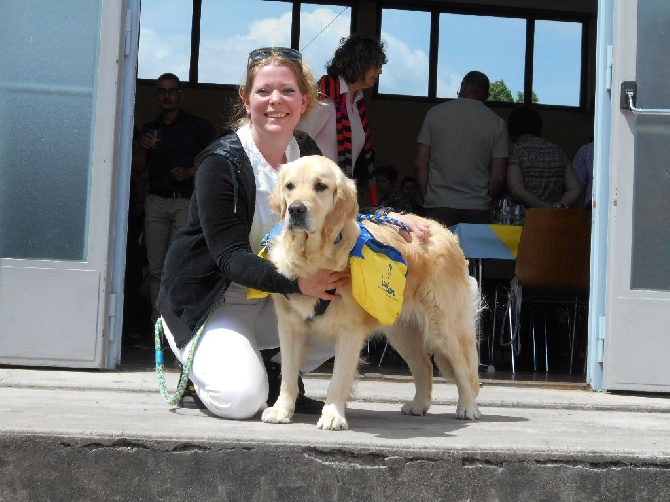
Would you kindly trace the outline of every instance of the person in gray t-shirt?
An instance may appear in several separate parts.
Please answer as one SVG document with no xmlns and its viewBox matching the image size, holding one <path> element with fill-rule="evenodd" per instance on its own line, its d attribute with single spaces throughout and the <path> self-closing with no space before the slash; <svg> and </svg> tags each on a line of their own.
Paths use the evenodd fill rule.
<svg viewBox="0 0 670 502">
<path fill-rule="evenodd" d="M 463 79 L 457 99 L 448 101 L 435 106 L 428 111 L 417 140 L 417 156 L 415 164 L 420 191 L 423 196 L 426 216 L 437 220 L 447 226 L 462 222 L 477 223 L 489 223 L 491 219 L 491 203 L 505 187 L 508 138 L 505 121 L 485 105 L 489 90 L 489 78 L 479 71 L 470 71 Z"/>
</svg>

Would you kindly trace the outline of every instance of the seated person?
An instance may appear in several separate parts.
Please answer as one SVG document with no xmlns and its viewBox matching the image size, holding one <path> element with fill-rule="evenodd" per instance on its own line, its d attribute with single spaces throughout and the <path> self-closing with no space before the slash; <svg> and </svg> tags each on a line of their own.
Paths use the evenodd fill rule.
<svg viewBox="0 0 670 502">
<path fill-rule="evenodd" d="M 421 214 L 421 207 L 418 205 L 413 197 L 405 197 L 402 192 L 395 191 L 395 184 L 397 179 L 398 173 L 397 169 L 391 165 L 385 165 L 377 168 L 374 173 L 379 201 L 379 205 L 383 207 L 391 207 L 398 212 L 407 212 L 417 214 Z M 418 187 L 415 178 L 411 178 L 414 182 L 414 194 L 416 194 Z M 407 183 L 406 178 L 402 181 L 409 185 L 405 190 L 411 190 L 412 183 Z"/>
<path fill-rule="evenodd" d="M 507 173 L 507 187 L 513 198 L 527 208 L 540 207 L 570 207 L 580 200 L 582 187 L 565 152 L 558 146 L 540 137 L 542 126 L 542 121 L 539 113 L 534 107 L 523 105 L 512 110 L 508 122 L 508 129 L 512 142 Z"/>
<path fill-rule="evenodd" d="M 406 176 L 401 180 L 400 187 L 400 196 L 402 201 L 407 205 L 408 209 L 401 208 L 401 210 L 405 210 L 416 214 L 423 215 L 424 209 L 420 201 L 419 196 L 418 181 L 412 176 Z"/>
</svg>

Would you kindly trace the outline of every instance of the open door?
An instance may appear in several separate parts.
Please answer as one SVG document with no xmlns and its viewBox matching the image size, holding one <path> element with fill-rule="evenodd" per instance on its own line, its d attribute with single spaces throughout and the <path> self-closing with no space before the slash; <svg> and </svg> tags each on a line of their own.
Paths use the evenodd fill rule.
<svg viewBox="0 0 670 502">
<path fill-rule="evenodd" d="M 670 4 L 665 0 L 632 0 L 613 2 L 613 31 L 610 159 L 609 230 L 605 328 L 603 363 L 603 388 L 610 390 L 638 390 L 656 392 L 670 392 L 670 365 L 668 361 L 668 337 L 670 322 L 670 95 L 670 67 L 664 63 L 670 50 Z"/>
<path fill-rule="evenodd" d="M 0 357 L 0 364 L 98 368 L 115 366 L 116 357 L 108 358 L 109 341 L 120 330 L 113 321 L 117 314 L 116 290 L 122 282 L 124 262 L 118 260 L 118 248 L 125 246 L 125 216 L 127 212 L 127 184 L 122 175 L 129 172 L 133 101 L 122 84 L 131 71 L 133 83 L 135 63 L 129 59 L 133 42 L 132 20 L 139 17 L 139 1 L 72 0 L 65 5 L 49 0 L 33 0 L 29 2 L 0 2 L 0 170 Z M 131 113 L 123 113 L 129 105 Z"/>
</svg>

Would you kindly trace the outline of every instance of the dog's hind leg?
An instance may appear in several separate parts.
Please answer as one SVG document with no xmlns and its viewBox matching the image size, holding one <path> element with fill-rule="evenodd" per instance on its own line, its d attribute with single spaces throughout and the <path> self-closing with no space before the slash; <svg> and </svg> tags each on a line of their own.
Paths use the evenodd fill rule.
<svg viewBox="0 0 670 502">
<path fill-rule="evenodd" d="M 298 383 L 299 371 L 304 359 L 306 346 L 307 332 L 285 326 L 279 320 L 279 331 L 281 354 L 281 382 L 279 395 L 273 406 L 265 409 L 261 417 L 262 421 L 268 423 L 290 423 L 294 413 L 296 400 L 299 393 Z M 284 336 L 288 329 L 292 329 L 289 336 Z"/>
<path fill-rule="evenodd" d="M 391 344 L 407 363 L 413 377 L 415 386 L 415 395 L 413 400 L 403 405 L 401 409 L 402 413 L 412 415 L 425 415 L 431 404 L 432 396 L 433 367 L 428 354 L 424 346 L 423 337 L 415 322 L 400 323 L 384 329 L 385 333 Z"/>
<path fill-rule="evenodd" d="M 448 327 L 442 326 L 439 334 L 432 346 L 434 359 L 441 372 L 445 377 L 454 379 L 458 390 L 458 401 L 456 414 L 458 419 L 476 419 L 480 417 L 480 413 L 476 404 L 476 399 L 479 389 L 478 364 L 476 342 L 474 336 L 468 336 L 467 330 L 451 327 L 452 333 L 446 333 Z"/>
<path fill-rule="evenodd" d="M 323 408 L 321 416 L 317 424 L 318 428 L 326 430 L 348 430 L 348 424 L 345 417 L 346 403 L 350 396 L 353 383 L 356 375 L 360 352 L 365 338 L 365 333 L 351 333 L 345 336 L 337 337 L 335 358 L 332 377 L 328 388 L 326 402 Z"/>
</svg>

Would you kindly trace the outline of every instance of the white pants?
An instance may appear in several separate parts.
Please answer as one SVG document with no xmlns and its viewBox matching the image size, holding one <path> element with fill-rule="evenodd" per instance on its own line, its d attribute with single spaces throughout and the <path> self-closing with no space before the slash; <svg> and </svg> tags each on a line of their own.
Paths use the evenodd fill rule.
<svg viewBox="0 0 670 502">
<path fill-rule="evenodd" d="M 245 287 L 233 283 L 225 295 L 225 302 L 212 313 L 200 338 L 195 354 L 190 378 L 200 399 L 211 412 L 220 417 L 232 419 L 243 419 L 252 417 L 265 405 L 268 395 L 268 380 L 260 350 L 279 347 L 276 313 L 271 298 L 247 300 Z M 314 370 L 327 360 L 334 356 L 334 344 L 320 341 L 309 343 L 302 371 L 306 372 Z M 193 340 L 182 349 L 177 348 L 168 326 L 164 323 L 163 328 L 170 347 L 181 363 L 186 359 Z"/>
</svg>

